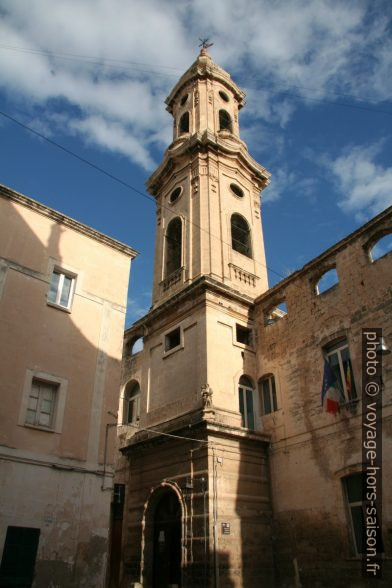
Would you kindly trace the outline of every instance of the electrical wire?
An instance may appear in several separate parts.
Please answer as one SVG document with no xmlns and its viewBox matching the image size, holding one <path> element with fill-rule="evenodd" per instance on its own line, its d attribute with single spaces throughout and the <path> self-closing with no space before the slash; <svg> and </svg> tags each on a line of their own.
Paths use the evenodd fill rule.
<svg viewBox="0 0 392 588">
<path fill-rule="evenodd" d="M 130 426 L 139 430 L 153 433 L 157 435 L 173 438 L 178 439 L 189 441 L 194 441 L 200 443 L 202 443 L 208 445 L 213 445 L 214 443 L 210 441 L 207 441 L 178 435 L 167 433 L 150 428 L 144 428 L 137 425 L 131 423 L 127 423 L 127 426 Z"/>
<path fill-rule="evenodd" d="M 158 65 L 115 58 L 97 57 L 64 52 L 46 51 L 41 49 L 22 47 L 0 44 L 0 49 L 23 53 L 35 54 L 64 60 L 81 62 L 102 67 L 111 67 L 121 71 L 127 71 L 131 70 L 141 73 L 178 78 L 178 74 L 173 72 L 183 72 L 183 69 L 178 67 Z M 247 87 L 254 88 L 263 93 L 274 94 L 278 93 L 275 87 L 282 87 L 281 93 L 291 97 L 323 104 L 333 105 L 389 115 L 392 115 L 392 111 L 367 106 L 358 104 L 351 104 L 323 98 L 312 97 L 303 93 L 296 93 L 289 89 L 287 85 L 280 84 L 274 80 L 273 87 L 264 88 L 255 85 L 255 82 L 265 81 L 265 76 L 259 75 L 245 75 L 241 73 L 238 77 L 241 83 L 245 82 L 248 80 L 253 83 Z M 339 96 L 357 101 L 366 102 L 372 102 L 372 99 L 362 97 L 352 94 L 333 91 L 328 91 L 327 94 L 331 96 Z M 299 91 L 304 90 L 318 92 L 320 89 L 293 84 L 290 88 L 297 88 Z M 163 69 L 172 70 L 173 73 L 158 71 Z M 145 67 L 155 69 L 140 69 Z"/>
<path fill-rule="evenodd" d="M 152 202 L 156 203 L 155 198 L 139 190 L 132 185 L 98 165 L 79 155 L 70 149 L 51 139 L 42 133 L 23 123 L 14 117 L 0 110 L 0 115 L 4 117 L 28 131 L 44 140 L 68 154 L 118 183 Z M 198 229 L 206 233 L 211 237 L 220 241 L 224 244 L 231 246 L 231 245 L 207 229 L 190 220 L 189 218 L 185 217 L 188 223 L 191 224 Z M 256 264 L 261 266 L 283 279 L 286 277 L 281 274 L 265 264 L 254 260 Z M 160 206 L 164 209 L 170 211 L 172 214 L 172 209 L 162 203 Z"/>
</svg>

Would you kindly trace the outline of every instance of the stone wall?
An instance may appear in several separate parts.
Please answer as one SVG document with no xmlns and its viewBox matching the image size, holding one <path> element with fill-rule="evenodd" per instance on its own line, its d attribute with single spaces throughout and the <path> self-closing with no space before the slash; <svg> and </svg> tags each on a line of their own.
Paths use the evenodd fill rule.
<svg viewBox="0 0 392 588">
<path fill-rule="evenodd" d="M 272 373 L 276 381 L 278 410 L 262 417 L 263 429 L 272 435 L 270 452 L 277 586 L 291 586 L 296 581 L 305 586 L 361 586 L 367 583 L 361 579 L 361 561 L 355 553 L 343 484 L 345 476 L 361 471 L 362 454 L 361 439 L 361 328 L 381 327 L 388 346 L 392 347 L 392 252 L 372 263 L 369 250 L 376 240 L 392 230 L 392 213 L 389 209 L 270 290 L 256 301 L 255 317 L 258 335 L 258 378 Z M 324 354 L 328 345 L 344 338 L 348 343 L 357 399 L 343 406 L 337 416 L 323 412 L 320 395 L 323 380 Z M 383 535 L 386 559 L 384 563 L 384 585 L 390 585 L 392 571 L 390 566 L 392 522 L 392 506 L 389 489 L 392 483 L 391 459 L 392 373 L 392 355 L 384 355 L 383 360 L 383 520 Z M 318 296 L 315 290 L 319 278 L 332 267 L 336 267 L 339 283 Z M 287 303 L 287 314 L 271 320 L 271 309 L 283 301 Z M 295 565 L 299 570 L 295 580 Z"/>
</svg>

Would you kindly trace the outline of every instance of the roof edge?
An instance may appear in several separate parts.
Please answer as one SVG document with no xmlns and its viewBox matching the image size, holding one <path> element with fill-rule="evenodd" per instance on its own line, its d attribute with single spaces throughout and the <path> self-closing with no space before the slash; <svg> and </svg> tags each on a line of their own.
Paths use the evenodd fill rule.
<svg viewBox="0 0 392 588">
<path fill-rule="evenodd" d="M 275 294 L 278 290 L 297 278 L 311 270 L 315 266 L 332 255 L 337 253 L 345 247 L 360 237 L 361 234 L 365 233 L 374 226 L 376 226 L 390 216 L 392 222 L 392 205 L 371 219 L 366 223 L 324 251 L 316 257 L 312 259 L 303 266 L 264 292 L 255 299 L 254 304 L 256 305 L 266 298 Z"/>
<path fill-rule="evenodd" d="M 8 199 L 51 219 L 103 244 L 117 250 L 133 259 L 138 255 L 137 251 L 128 245 L 123 243 L 80 222 L 62 213 L 16 191 L 0 183 L 0 196 Z"/>
</svg>

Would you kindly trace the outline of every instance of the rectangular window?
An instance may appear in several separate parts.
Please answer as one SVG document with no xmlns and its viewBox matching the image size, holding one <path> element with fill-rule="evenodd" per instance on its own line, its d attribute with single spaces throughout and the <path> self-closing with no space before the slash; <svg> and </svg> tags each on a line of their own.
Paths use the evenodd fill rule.
<svg viewBox="0 0 392 588">
<path fill-rule="evenodd" d="M 0 569 L 0 586 L 31 586 L 33 582 L 35 565 L 40 533 L 40 529 L 10 526 L 7 529 Z"/>
<path fill-rule="evenodd" d="M 47 299 L 49 303 L 66 309 L 70 309 L 75 285 L 75 276 L 64 273 L 60 270 L 54 268 L 51 278 Z"/>
<path fill-rule="evenodd" d="M 351 530 L 354 541 L 355 553 L 360 555 L 362 552 L 362 544 L 364 524 L 362 509 L 362 474 L 356 474 L 344 479 L 345 489 L 350 521 Z"/>
<path fill-rule="evenodd" d="M 350 524 L 354 547 L 355 555 L 359 555 L 363 553 L 363 539 L 365 535 L 365 528 L 364 509 L 362 499 L 362 492 L 363 474 L 361 473 L 357 473 L 343 479 L 344 488 L 346 497 Z M 384 549 L 381 534 L 377 525 L 376 536 L 377 545 L 380 546 L 380 552 L 384 552 Z"/>
<path fill-rule="evenodd" d="M 356 399 L 357 397 L 348 345 L 346 340 L 343 340 L 338 343 L 326 349 L 326 355 L 337 381 L 337 385 L 346 402 Z"/>
<path fill-rule="evenodd" d="M 42 427 L 49 428 L 53 427 L 57 393 L 58 395 L 59 384 L 45 381 L 33 378 L 27 406 L 25 424 Z"/>
<path fill-rule="evenodd" d="M 248 346 L 252 346 L 252 329 L 243 326 L 238 324 L 236 324 L 236 341 L 243 344 Z"/>
<path fill-rule="evenodd" d="M 122 520 L 123 516 L 123 512 L 125 499 L 125 484 L 114 484 L 113 495 L 112 509 L 113 515 L 114 520 Z"/>
<path fill-rule="evenodd" d="M 177 327 L 177 328 L 170 332 L 165 335 L 165 352 L 169 351 L 177 347 L 181 344 L 181 331 L 180 327 Z"/>
<path fill-rule="evenodd" d="M 277 411 L 277 403 L 276 390 L 274 377 L 273 375 L 266 377 L 259 380 L 259 389 L 261 397 L 262 414 L 266 415 L 271 413 Z"/>
</svg>

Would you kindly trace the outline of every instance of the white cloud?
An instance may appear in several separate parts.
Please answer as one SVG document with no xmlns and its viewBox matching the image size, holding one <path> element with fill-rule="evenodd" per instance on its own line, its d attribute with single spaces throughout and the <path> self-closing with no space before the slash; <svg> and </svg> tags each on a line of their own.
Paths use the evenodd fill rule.
<svg viewBox="0 0 392 588">
<path fill-rule="evenodd" d="M 272 176 L 270 185 L 263 191 L 262 196 L 262 203 L 270 202 L 278 200 L 284 193 L 286 189 L 291 188 L 295 180 L 295 174 L 284 167 L 280 167 L 276 172 L 272 171 Z"/>
<path fill-rule="evenodd" d="M 143 141 L 137 139 L 127 132 L 123 125 L 116 122 L 109 122 L 103 118 L 98 116 L 91 116 L 79 121 L 70 121 L 69 125 L 74 131 L 83 136 L 91 143 L 95 143 L 111 151 L 124 154 L 137 163 L 146 170 L 151 172 L 154 167 L 156 165 L 143 145 Z"/>
<path fill-rule="evenodd" d="M 387 167 L 375 161 L 383 145 L 379 142 L 370 146 L 358 146 L 347 148 L 342 155 L 333 160 L 324 158 L 324 164 L 334 175 L 340 195 L 339 206 L 347 213 L 353 213 L 361 221 L 380 212 L 392 204 L 392 167 Z"/>
<path fill-rule="evenodd" d="M 47 122 L 53 113 L 53 100 L 62 99 L 71 118 L 61 130 L 78 128 L 86 139 L 110 150 L 121 152 L 143 167 L 148 168 L 153 160 L 149 151 L 155 143 L 165 148 L 171 136 L 171 118 L 164 110 L 162 101 L 180 76 L 196 57 L 198 37 L 211 35 L 214 45 L 211 52 L 215 61 L 226 68 L 248 88 L 248 119 L 256 118 L 285 127 L 297 105 L 284 90 L 295 91 L 306 103 L 306 96 L 322 98 L 333 92 L 343 92 L 367 97 L 375 102 L 389 98 L 392 91 L 392 39 L 389 34 L 387 12 L 377 11 L 370 0 L 350 4 L 335 0 L 282 0 L 274 3 L 269 0 L 213 0 L 168 0 L 69 0 L 55 3 L 51 0 L 34 0 L 27 11 L 24 1 L 3 0 L 1 8 L 0 86 L 27 109 L 38 105 L 45 108 Z M 98 122 L 97 128 L 92 129 L 92 121 Z M 142 139 L 144 147 L 136 146 Z"/>
</svg>

